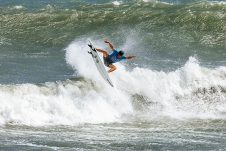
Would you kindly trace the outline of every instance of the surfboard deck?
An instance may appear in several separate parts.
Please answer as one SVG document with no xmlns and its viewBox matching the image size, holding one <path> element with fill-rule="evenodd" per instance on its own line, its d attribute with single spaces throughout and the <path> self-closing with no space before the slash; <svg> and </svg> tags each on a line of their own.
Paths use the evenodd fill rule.
<svg viewBox="0 0 226 151">
<path fill-rule="evenodd" d="M 90 53 L 96 66 L 99 72 L 103 78 L 110 86 L 114 87 L 114 86 L 108 74 L 108 73 L 105 68 L 104 65 L 97 52 L 91 41 L 88 41 L 89 44 L 87 45 L 90 47 L 90 51 L 88 51 L 89 55 Z"/>
</svg>

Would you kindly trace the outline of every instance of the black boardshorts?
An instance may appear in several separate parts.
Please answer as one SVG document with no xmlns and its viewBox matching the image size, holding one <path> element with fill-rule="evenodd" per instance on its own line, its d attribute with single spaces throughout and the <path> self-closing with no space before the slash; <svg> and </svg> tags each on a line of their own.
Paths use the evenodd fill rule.
<svg viewBox="0 0 226 151">
<path fill-rule="evenodd" d="M 106 57 L 103 57 L 104 62 L 105 66 L 109 67 L 109 65 L 111 65 L 113 63 L 111 59 L 108 57 L 110 56 Z"/>
</svg>

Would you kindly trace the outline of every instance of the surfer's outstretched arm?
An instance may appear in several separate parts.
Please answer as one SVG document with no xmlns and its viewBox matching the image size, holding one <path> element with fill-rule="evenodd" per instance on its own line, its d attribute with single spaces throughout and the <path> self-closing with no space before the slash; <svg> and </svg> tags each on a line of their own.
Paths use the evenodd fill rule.
<svg viewBox="0 0 226 151">
<path fill-rule="evenodd" d="M 130 60 L 131 59 L 135 58 L 137 56 L 127 56 L 126 59 Z"/>
<path fill-rule="evenodd" d="M 109 47 L 113 50 L 115 50 L 112 44 L 107 40 L 103 41 L 108 44 L 109 44 Z"/>
</svg>

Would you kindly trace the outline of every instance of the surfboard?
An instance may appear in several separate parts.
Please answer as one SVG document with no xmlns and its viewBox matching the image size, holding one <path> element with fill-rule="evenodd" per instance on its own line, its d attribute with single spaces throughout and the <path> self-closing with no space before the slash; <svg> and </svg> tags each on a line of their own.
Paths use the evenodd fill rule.
<svg viewBox="0 0 226 151">
<path fill-rule="evenodd" d="M 108 74 L 108 73 L 105 68 L 103 63 L 98 54 L 97 51 L 91 42 L 92 41 L 88 41 L 89 44 L 87 45 L 90 47 L 90 51 L 88 51 L 89 55 L 90 53 L 96 66 L 99 72 L 102 77 L 110 86 L 114 87 L 114 86 Z"/>
</svg>

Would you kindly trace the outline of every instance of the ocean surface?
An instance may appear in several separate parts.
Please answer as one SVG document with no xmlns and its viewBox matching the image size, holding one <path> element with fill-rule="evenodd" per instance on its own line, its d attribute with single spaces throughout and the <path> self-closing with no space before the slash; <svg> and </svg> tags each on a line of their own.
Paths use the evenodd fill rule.
<svg viewBox="0 0 226 151">
<path fill-rule="evenodd" d="M 119 151 L 162 150 L 226 150 L 226 1 L 186 0 L 81 0 L 0 0 L 0 150 L 9 151 L 31 150 L 50 151 L 55 150 L 66 151 L 79 150 L 85 151 L 98 150 Z M 109 39 L 116 48 L 124 50 L 126 55 L 137 55 L 136 59 L 115 64 L 118 69 L 110 75 L 115 87 L 110 87 L 101 77 L 88 53 L 87 40 L 92 40 L 95 46 L 110 51 L 109 47 L 104 43 L 104 39 Z"/>
</svg>

